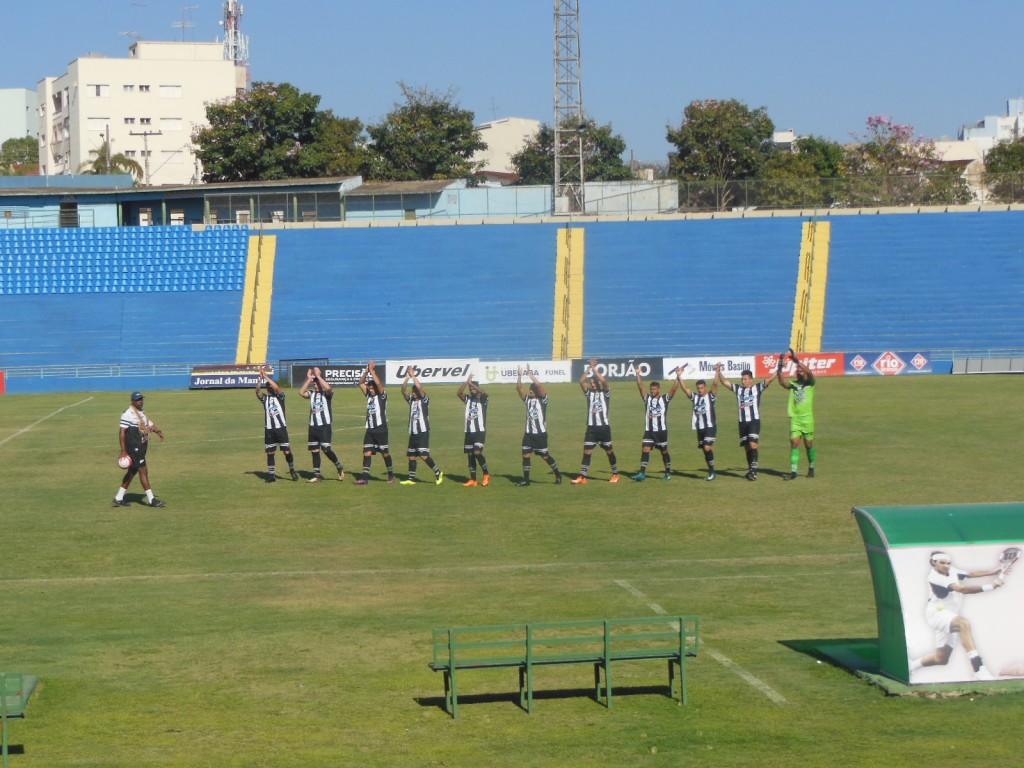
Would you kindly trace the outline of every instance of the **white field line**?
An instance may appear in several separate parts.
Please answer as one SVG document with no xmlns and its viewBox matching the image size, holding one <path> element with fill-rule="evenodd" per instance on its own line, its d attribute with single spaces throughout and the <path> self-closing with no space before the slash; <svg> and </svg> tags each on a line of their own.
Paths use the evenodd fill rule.
<svg viewBox="0 0 1024 768">
<path fill-rule="evenodd" d="M 775 704 L 782 705 L 786 703 L 786 699 L 767 684 L 721 653 L 702 645 L 702 650 L 768 698 Z M 659 615 L 668 615 L 664 608 L 649 599 L 646 595 L 626 580 L 616 580 L 616 584 L 647 605 L 655 613 Z"/>
<path fill-rule="evenodd" d="M 170 574 L 143 574 L 119 576 L 76 576 L 56 577 L 0 578 L 0 586 L 83 585 L 128 583 L 191 582 L 228 580 L 300 578 L 321 577 L 325 578 L 414 577 L 433 574 L 444 575 L 484 573 L 515 573 L 565 570 L 576 573 L 586 569 L 606 570 L 611 567 L 670 567 L 674 569 L 684 566 L 715 564 L 724 565 L 752 565 L 791 564 L 801 561 L 820 564 L 863 558 L 858 554 L 796 556 L 751 558 L 714 558 L 690 560 L 597 561 L 465 566 L 442 566 L 418 568 L 380 568 L 224 572 Z M 707 575 L 695 576 L 691 580 L 768 579 L 779 579 L 779 574 L 760 574 L 711 576 Z M 674 574 L 673 580 L 690 580 Z M 647 601 L 638 590 L 635 595 Z M 629 582 L 615 582 L 621 586 Z"/>
<path fill-rule="evenodd" d="M 29 425 L 3 439 L 0 442 L 0 446 L 21 435 L 30 431 L 43 422 L 59 414 L 65 410 L 72 408 L 92 400 L 92 396 L 83 400 L 60 408 L 41 418 Z"/>
</svg>

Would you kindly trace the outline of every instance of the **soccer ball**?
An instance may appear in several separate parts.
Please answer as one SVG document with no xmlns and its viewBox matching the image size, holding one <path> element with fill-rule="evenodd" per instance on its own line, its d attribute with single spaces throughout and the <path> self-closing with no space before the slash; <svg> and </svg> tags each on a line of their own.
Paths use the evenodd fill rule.
<svg viewBox="0 0 1024 768">
<path fill-rule="evenodd" d="M 128 455 L 123 455 L 118 458 L 117 462 L 118 466 L 122 469 L 128 469 L 131 465 L 131 459 Z"/>
</svg>

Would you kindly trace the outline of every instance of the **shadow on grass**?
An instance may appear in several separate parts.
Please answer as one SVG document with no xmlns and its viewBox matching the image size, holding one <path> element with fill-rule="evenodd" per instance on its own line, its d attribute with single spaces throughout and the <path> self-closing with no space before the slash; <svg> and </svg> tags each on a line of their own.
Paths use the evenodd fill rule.
<svg viewBox="0 0 1024 768">
<path fill-rule="evenodd" d="M 460 693 L 458 699 L 460 710 L 465 705 L 481 704 L 510 703 L 519 709 L 519 692 L 513 691 L 500 693 L 482 693 L 470 694 Z M 604 706 L 603 702 L 599 702 L 594 698 L 594 688 L 574 688 L 570 689 L 551 689 L 533 692 L 533 702 L 549 700 L 577 698 L 587 698 L 594 702 Z M 654 685 L 650 686 L 629 686 L 615 687 L 613 691 L 613 701 L 625 696 L 646 695 L 660 695 L 674 701 L 665 685 Z M 444 695 L 439 696 L 416 697 L 415 701 L 422 707 L 436 707 L 446 712 Z"/>
<path fill-rule="evenodd" d="M 874 675 L 879 674 L 879 648 L 877 638 L 840 638 L 838 639 L 804 639 L 779 641 L 783 646 L 825 662 L 844 668 L 852 672 Z"/>
</svg>

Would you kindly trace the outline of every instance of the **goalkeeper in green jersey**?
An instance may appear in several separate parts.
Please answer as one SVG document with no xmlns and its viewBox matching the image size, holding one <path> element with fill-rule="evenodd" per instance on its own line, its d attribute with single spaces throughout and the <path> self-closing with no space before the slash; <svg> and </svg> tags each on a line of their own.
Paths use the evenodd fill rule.
<svg viewBox="0 0 1024 768">
<path fill-rule="evenodd" d="M 805 447 L 809 464 L 808 477 L 814 479 L 816 454 L 814 446 L 814 437 L 815 427 L 813 410 L 816 380 L 811 371 L 798 358 L 791 347 L 788 354 L 796 367 L 796 374 L 794 379 L 787 377 L 781 365 L 785 360 L 780 359 L 779 381 L 782 387 L 789 390 L 788 411 L 791 421 L 790 434 L 791 462 L 790 473 L 784 478 L 791 481 L 797 478 L 801 442 Z"/>
</svg>

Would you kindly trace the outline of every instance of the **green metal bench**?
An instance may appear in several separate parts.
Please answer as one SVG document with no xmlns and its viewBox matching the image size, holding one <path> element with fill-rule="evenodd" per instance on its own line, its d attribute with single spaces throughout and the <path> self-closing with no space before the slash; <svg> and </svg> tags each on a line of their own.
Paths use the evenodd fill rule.
<svg viewBox="0 0 1024 768">
<path fill-rule="evenodd" d="M 9 768 L 8 739 L 8 720 L 14 718 L 24 718 L 27 705 L 30 697 L 37 686 L 38 680 L 35 676 L 27 675 L 20 673 L 6 673 L 0 672 L 0 727 L 2 746 L 2 762 L 3 768 Z"/>
<path fill-rule="evenodd" d="M 458 718 L 459 671 L 516 667 L 519 673 L 520 706 L 532 714 L 535 668 L 549 665 L 593 664 L 595 699 L 611 709 L 613 700 L 613 663 L 653 659 L 667 660 L 670 698 L 678 695 L 681 706 L 687 702 L 685 658 L 696 656 L 699 645 L 699 618 L 694 616 L 656 617 L 445 628 L 433 630 L 433 658 L 428 667 L 444 674 L 445 711 Z"/>
</svg>

